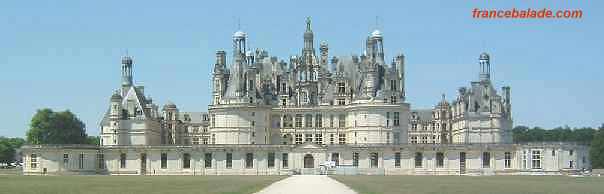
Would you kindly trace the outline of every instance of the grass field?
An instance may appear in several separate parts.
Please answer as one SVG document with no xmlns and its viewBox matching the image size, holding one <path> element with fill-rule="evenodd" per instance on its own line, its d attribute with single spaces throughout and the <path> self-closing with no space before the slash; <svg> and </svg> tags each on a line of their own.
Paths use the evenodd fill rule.
<svg viewBox="0 0 604 194">
<path fill-rule="evenodd" d="M 55 194 L 78 194 L 82 193 L 99 194 L 145 194 L 176 193 L 180 194 L 193 193 L 202 194 L 219 193 L 240 194 L 256 192 L 272 183 L 284 178 L 286 176 L 13 176 L 9 175 L 7 176 L 0 176 L 0 193 L 38 194 L 42 193 Z"/>
<path fill-rule="evenodd" d="M 604 178 L 600 177 L 577 177 L 555 176 L 483 176 L 479 177 L 459 176 L 331 176 L 350 187 L 361 194 L 412 194 L 436 193 L 459 194 L 509 194 L 513 193 L 532 194 L 587 194 L 596 193 L 600 194 L 604 193 Z"/>
</svg>

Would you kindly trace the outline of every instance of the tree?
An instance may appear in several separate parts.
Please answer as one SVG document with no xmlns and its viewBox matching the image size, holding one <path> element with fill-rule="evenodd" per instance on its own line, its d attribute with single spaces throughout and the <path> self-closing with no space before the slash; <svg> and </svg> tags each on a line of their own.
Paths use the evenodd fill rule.
<svg viewBox="0 0 604 194">
<path fill-rule="evenodd" d="M 30 128 L 27 133 L 27 142 L 31 144 L 83 144 L 87 143 L 87 136 L 85 130 L 85 125 L 72 113 L 68 110 L 61 112 L 55 112 L 47 108 L 36 111 L 38 112 L 33 116 L 30 124 Z"/>
<path fill-rule="evenodd" d="M 100 145 L 100 137 L 98 136 L 89 136 L 88 135 L 86 144 L 95 145 Z"/>
<path fill-rule="evenodd" d="M 602 126 L 596 133 L 593 138 L 593 141 L 591 142 L 590 151 L 590 158 L 592 166 L 592 168 L 604 168 L 604 126 Z"/>
<path fill-rule="evenodd" d="M 14 161 L 16 152 L 16 149 L 20 148 L 25 142 L 22 138 L 11 138 L 1 137 L 0 135 L 0 163 L 9 163 Z"/>
</svg>

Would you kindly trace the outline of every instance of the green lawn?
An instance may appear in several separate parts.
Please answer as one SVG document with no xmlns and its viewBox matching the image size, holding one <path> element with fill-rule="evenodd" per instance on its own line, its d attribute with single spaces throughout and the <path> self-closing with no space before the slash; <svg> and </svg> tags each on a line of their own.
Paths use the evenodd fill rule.
<svg viewBox="0 0 604 194">
<path fill-rule="evenodd" d="M 350 187 L 361 194 L 414 194 L 435 193 L 458 194 L 508 194 L 512 193 L 533 194 L 585 194 L 596 193 L 600 194 L 604 193 L 604 177 L 577 177 L 555 176 L 481 176 L 477 177 L 461 176 L 331 176 Z"/>
<path fill-rule="evenodd" d="M 203 194 L 216 193 L 231 193 L 235 194 L 252 193 L 256 192 L 272 183 L 284 178 L 286 176 L 11 176 L 0 176 L 0 193 L 15 193 L 24 194 L 35 193 L 78 194 L 82 193 L 103 194 L 135 194 L 139 193 L 144 194 L 176 193 L 180 194 L 193 193 Z"/>
</svg>

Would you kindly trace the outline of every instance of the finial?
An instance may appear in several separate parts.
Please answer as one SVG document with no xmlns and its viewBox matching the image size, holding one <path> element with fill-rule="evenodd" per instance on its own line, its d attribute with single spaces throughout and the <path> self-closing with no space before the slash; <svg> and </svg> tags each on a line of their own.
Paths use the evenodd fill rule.
<svg viewBox="0 0 604 194">
<path fill-rule="evenodd" d="M 241 30 L 241 24 L 240 17 L 237 17 L 237 30 Z"/>
<path fill-rule="evenodd" d="M 442 95 L 442 101 L 446 101 L 446 98 L 444 92 Z"/>
<path fill-rule="evenodd" d="M 310 17 L 307 17 L 306 21 L 307 27 L 307 31 L 311 31 L 311 21 Z"/>
</svg>

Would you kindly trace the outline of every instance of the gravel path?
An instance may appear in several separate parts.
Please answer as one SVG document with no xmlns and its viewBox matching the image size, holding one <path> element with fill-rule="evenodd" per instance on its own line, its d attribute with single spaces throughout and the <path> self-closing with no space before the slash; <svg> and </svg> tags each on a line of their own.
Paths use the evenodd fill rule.
<svg viewBox="0 0 604 194">
<path fill-rule="evenodd" d="M 357 193 L 345 185 L 325 175 L 295 175 L 274 183 L 265 188 L 255 194 L 355 194 Z"/>
</svg>

